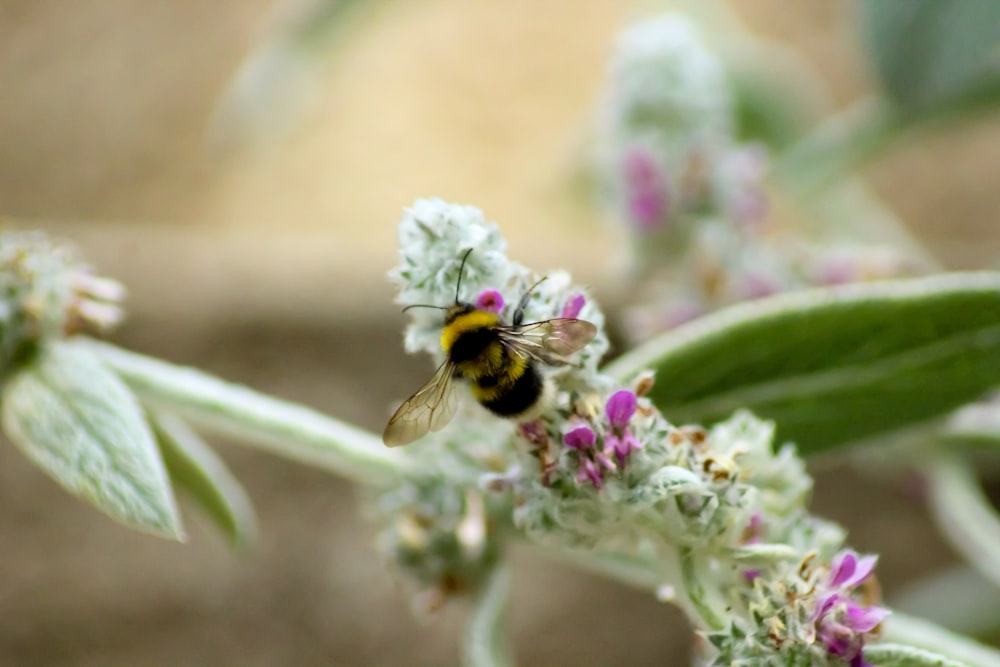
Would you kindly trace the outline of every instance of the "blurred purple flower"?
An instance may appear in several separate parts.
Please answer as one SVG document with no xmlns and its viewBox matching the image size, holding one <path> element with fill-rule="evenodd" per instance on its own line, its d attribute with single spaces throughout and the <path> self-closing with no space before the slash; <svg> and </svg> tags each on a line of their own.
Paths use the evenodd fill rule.
<svg viewBox="0 0 1000 667">
<path fill-rule="evenodd" d="M 481 292 L 478 297 L 476 303 L 476 307 L 489 312 L 498 313 L 503 309 L 505 301 L 502 295 L 499 291 L 492 289 L 486 289 Z"/>
<path fill-rule="evenodd" d="M 670 205 L 670 195 L 666 176 L 651 152 L 642 147 L 632 147 L 625 155 L 623 168 L 625 181 L 625 190 L 629 217 L 640 231 L 647 232 L 653 231 L 665 223 Z"/>
<path fill-rule="evenodd" d="M 560 317 L 574 319 L 578 317 L 586 302 L 585 298 L 582 294 L 576 293 L 568 299 L 561 312 Z"/>
</svg>

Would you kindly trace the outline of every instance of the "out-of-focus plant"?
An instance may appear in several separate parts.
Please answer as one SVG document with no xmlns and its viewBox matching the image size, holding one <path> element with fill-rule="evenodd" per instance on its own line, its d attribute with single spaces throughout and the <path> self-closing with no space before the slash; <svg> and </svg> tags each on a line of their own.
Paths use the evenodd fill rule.
<svg viewBox="0 0 1000 667">
<path fill-rule="evenodd" d="M 766 76 L 776 49 L 744 34 L 731 16 L 724 15 L 726 48 L 714 51 L 689 19 L 675 14 L 644 20 L 622 35 L 607 86 L 596 164 L 610 220 L 641 249 L 628 292 L 639 295 L 626 310 L 626 335 L 638 341 L 739 301 L 761 313 L 766 307 L 755 299 L 814 286 L 859 283 L 935 273 L 940 264 L 906 232 L 905 227 L 850 174 L 851 166 L 921 129 L 944 126 L 989 111 L 997 102 L 1000 32 L 995 2 L 950 3 L 878 1 L 861 3 L 859 15 L 879 90 L 845 110 L 825 118 L 796 112 L 817 105 L 795 102 L 800 90 L 816 91 L 820 86 L 806 67 L 785 68 L 782 79 Z M 980 490 L 960 446 L 968 442 L 995 442 L 998 435 L 995 401 L 968 406 L 949 421 L 909 438 L 911 445 L 895 452 L 894 462 L 920 470 L 929 482 L 930 502 L 945 535 L 983 577 L 996 581 L 994 564 L 1000 552 L 1000 521 Z M 772 388 L 720 373 L 710 402 L 673 385 L 659 397 L 685 420 L 714 423 L 748 400 L 748 394 L 763 396 Z M 777 420 L 778 432 L 801 444 L 824 435 L 797 431 L 798 416 L 773 395 L 755 408 L 756 413 Z M 850 375 L 876 397 L 899 390 L 895 381 L 883 386 L 876 368 Z M 850 325 L 841 325 L 842 342 L 861 346 L 885 329 L 869 321 L 852 335 Z M 988 627 L 982 620 L 924 605 L 921 609 L 959 627 Z M 824 326 L 821 315 L 794 324 L 805 346 L 815 328 Z M 750 333 L 741 346 L 757 356 L 761 340 Z M 767 117 L 791 118 L 793 130 L 780 131 Z M 811 392 L 825 383 L 816 376 L 797 390 Z M 728 385 L 731 407 L 713 396 Z M 922 399 L 914 395 L 903 409 L 919 411 Z M 933 578 L 925 586 L 941 594 L 944 580 Z M 918 589 L 910 589 L 908 600 L 927 599 Z M 830 396 L 817 397 L 812 406 L 821 410 Z M 835 349 L 816 347 L 817 355 L 839 354 Z M 706 331 L 691 346 L 707 345 Z M 789 374 L 795 385 L 802 379 L 801 370 Z M 895 309 L 884 309 L 883 317 L 897 317 Z M 778 201 L 778 211 L 768 210 L 767 201 Z"/>
<path fill-rule="evenodd" d="M 199 434 L 216 433 L 327 470 L 368 487 L 385 559 L 410 585 L 418 609 L 434 609 L 458 594 L 475 598 L 462 658 L 469 665 L 505 665 L 514 659 L 502 631 L 509 573 L 505 555 L 514 540 L 535 545 L 541 553 L 647 589 L 684 610 L 699 638 L 695 658 L 698 665 L 1000 665 L 1000 652 L 893 609 L 880 598 L 875 557 L 851 550 L 842 527 L 810 513 L 811 481 L 803 457 L 865 447 L 871 452 L 904 436 L 933 446 L 906 450 L 898 461 L 925 471 L 935 514 L 981 576 L 995 583 L 1000 526 L 957 445 L 1000 438 L 995 403 L 976 402 L 1000 384 L 1000 272 L 944 273 L 856 183 L 838 183 L 852 159 L 884 141 L 859 141 L 883 130 L 882 138 L 944 112 L 983 107 L 995 90 L 990 58 L 953 53 L 936 37 L 926 60 L 907 55 L 906 28 L 934 35 L 938 25 L 961 26 L 968 47 L 986 55 L 988 7 L 974 20 L 952 16 L 944 4 L 887 0 L 867 4 L 864 13 L 887 90 L 874 123 L 858 125 L 840 154 L 826 124 L 800 137 L 768 122 L 768 110 L 795 103 L 739 83 L 691 22 L 679 17 L 656 17 L 623 33 L 601 116 L 600 169 L 610 210 L 634 248 L 636 303 L 623 331 L 643 343 L 607 365 L 605 317 L 589 292 L 559 270 L 542 275 L 509 259 L 500 229 L 476 208 L 423 199 L 407 210 L 399 226 L 400 264 L 392 273 L 401 306 L 470 304 L 479 324 L 442 336 L 442 315 L 433 308 L 410 309 L 405 347 L 447 363 L 456 332 L 527 323 L 569 318 L 592 323 L 595 335 L 563 365 L 558 340 L 536 338 L 533 359 L 548 386 L 529 417 L 504 420 L 485 410 L 461 386 L 450 424 L 433 416 L 453 404 L 419 394 L 428 433 L 404 450 L 386 448 L 377 435 L 296 405 L 86 337 L 120 321 L 121 286 L 95 277 L 68 248 L 36 234 L 0 235 L 0 424 L 6 437 L 65 488 L 132 528 L 182 540 L 174 488 L 191 493 L 236 545 L 251 541 L 256 526 L 246 494 Z M 523 376 L 527 363 L 516 347 L 484 346 L 482 390 L 522 375 L 504 375 L 503 354 Z M 904 243 L 867 247 L 856 226 L 823 229 L 847 211 Z M 776 225 L 767 201 L 778 193 L 795 201 L 802 225 Z"/>
</svg>

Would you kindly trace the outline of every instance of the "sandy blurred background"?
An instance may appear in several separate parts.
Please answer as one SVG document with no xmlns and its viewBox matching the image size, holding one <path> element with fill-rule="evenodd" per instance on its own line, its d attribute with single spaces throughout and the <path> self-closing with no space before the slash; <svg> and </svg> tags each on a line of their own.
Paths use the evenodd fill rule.
<svg viewBox="0 0 1000 667">
<path fill-rule="evenodd" d="M 103 273 L 120 278 L 129 286 L 131 319 L 114 340 L 138 351 L 193 365 L 379 430 L 392 403 L 428 373 L 426 359 L 406 359 L 399 346 L 399 316 L 384 276 L 395 260 L 394 226 L 404 206 L 428 194 L 479 206 L 502 225 L 514 257 L 542 269 L 560 264 L 595 284 L 607 273 L 610 237 L 588 206 L 567 185 L 586 146 L 587 125 L 615 33 L 636 8 L 626 0 L 382 0 L 359 12 L 320 65 L 315 111 L 288 135 L 241 150 L 205 151 L 205 134 L 218 97 L 239 64 L 260 40 L 272 1 L 180 0 L 162 4 L 112 0 L 0 0 L 0 210 L 77 241 Z M 460 604 L 429 625 L 413 620 L 404 597 L 373 557 L 371 530 L 357 517 L 358 501 L 351 487 L 327 475 L 221 442 L 220 450 L 244 482 L 260 514 L 262 539 L 254 551 L 235 555 L 189 503 L 182 502 L 190 543 L 173 545 L 126 531 L 64 494 L 9 447 L 0 448 L 0 665 L 440 665 L 456 663 Z M 646 596 L 522 555 L 518 558 L 512 628 L 522 665 L 686 664 L 689 638 L 680 614 Z M 880 193 L 951 267 L 993 266 L 1000 253 L 995 217 L 1000 200 L 1000 124 L 989 120 L 908 144 L 865 170 Z M 883 552 L 880 575 L 887 590 L 952 560 L 914 502 L 828 467 L 819 474 L 817 510 L 850 526 L 855 547 Z M 869 85 L 859 53 L 852 4 L 751 0 L 736 7 L 753 30 L 789 44 L 823 74 L 839 104 L 857 98 Z"/>
</svg>

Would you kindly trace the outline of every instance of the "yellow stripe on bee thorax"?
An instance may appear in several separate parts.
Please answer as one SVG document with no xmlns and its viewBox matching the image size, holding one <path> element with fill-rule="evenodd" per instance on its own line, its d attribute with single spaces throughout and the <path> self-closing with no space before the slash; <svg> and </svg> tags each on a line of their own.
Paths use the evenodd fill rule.
<svg viewBox="0 0 1000 667">
<path fill-rule="evenodd" d="M 470 331 L 497 326 L 500 322 L 499 315 L 486 311 L 478 310 L 473 311 L 459 315 L 442 329 L 441 336 L 441 346 L 447 354 L 459 336 Z"/>
</svg>

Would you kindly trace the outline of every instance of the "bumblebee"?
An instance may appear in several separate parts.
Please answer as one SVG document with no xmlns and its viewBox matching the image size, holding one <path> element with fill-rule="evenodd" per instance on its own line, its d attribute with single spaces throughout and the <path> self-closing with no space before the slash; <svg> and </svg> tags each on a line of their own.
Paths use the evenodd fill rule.
<svg viewBox="0 0 1000 667">
<path fill-rule="evenodd" d="M 530 323 L 522 323 L 525 308 L 537 283 L 523 295 L 513 316 L 512 324 L 506 325 L 499 315 L 458 300 L 463 270 L 471 249 L 462 258 L 454 305 L 448 306 L 408 306 L 440 308 L 445 311 L 444 325 L 441 334 L 441 345 L 446 357 L 429 381 L 401 405 L 389 420 L 383 434 L 383 442 L 390 447 L 405 445 L 447 425 L 457 411 L 458 401 L 455 380 L 464 380 L 469 384 L 474 398 L 484 407 L 500 417 L 521 420 L 532 418 L 543 401 L 547 386 L 538 364 L 557 366 L 571 363 L 569 356 L 580 350 L 595 337 L 597 329 L 591 322 L 570 318 L 559 318 Z"/>
</svg>

